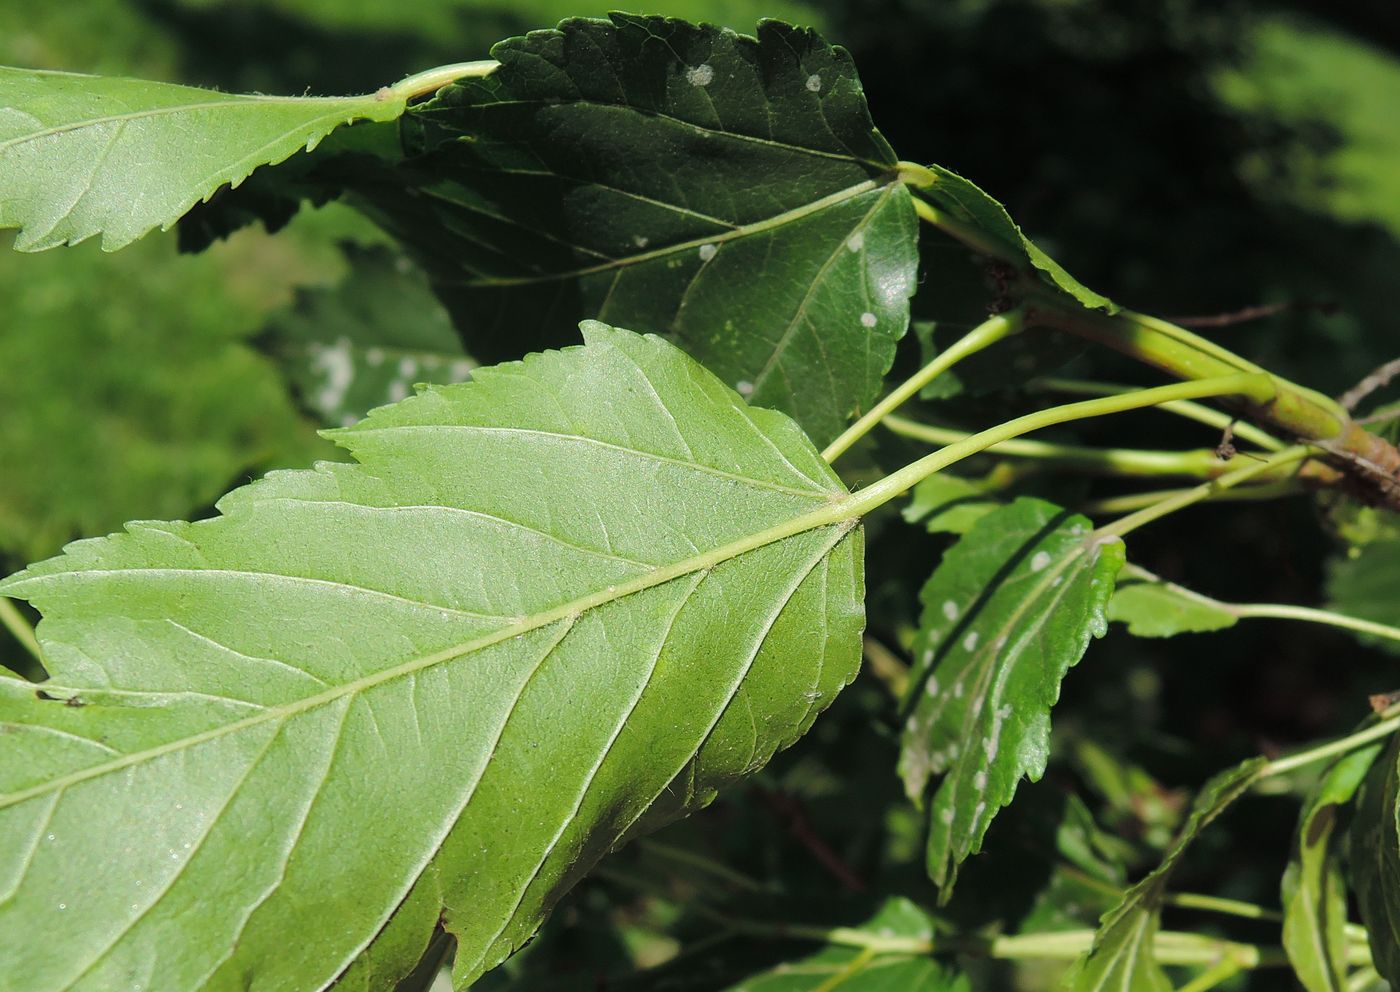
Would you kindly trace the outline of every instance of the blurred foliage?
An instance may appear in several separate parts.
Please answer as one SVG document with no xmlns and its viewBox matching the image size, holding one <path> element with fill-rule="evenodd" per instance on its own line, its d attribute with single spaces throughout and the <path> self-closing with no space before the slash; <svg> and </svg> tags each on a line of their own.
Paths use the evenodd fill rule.
<svg viewBox="0 0 1400 992">
<path fill-rule="evenodd" d="M 6 332 L 0 335 L 0 367 L 10 371 L 0 379 L 0 448 L 8 468 L 0 484 L 0 548 L 16 562 L 50 555 L 69 539 L 114 530 L 128 519 L 177 517 L 211 503 L 253 465 L 304 461 L 311 452 L 282 385 L 258 357 L 239 343 L 257 303 L 228 278 L 231 265 L 263 293 L 278 261 L 267 253 L 248 259 L 245 241 L 203 257 L 177 256 L 169 239 L 149 240 L 128 252 L 103 256 L 94 242 L 63 253 L 6 257 L 0 272 L 0 292 L 7 304 Z M 121 299 L 122 306 L 102 307 L 94 302 Z"/>
<path fill-rule="evenodd" d="M 854 53 L 876 121 L 902 157 L 954 168 L 1005 203 L 1027 234 L 1090 286 L 1138 310 L 1189 317 L 1277 303 L 1276 316 L 1203 331 L 1270 368 L 1335 394 L 1400 352 L 1391 295 L 1400 258 L 1400 9 L 1390 0 L 851 0 L 658 0 L 646 9 L 750 29 L 757 14 L 815 22 Z M 0 339 L 0 560 L 11 566 L 132 518 L 194 516 L 244 475 L 325 455 L 272 365 L 249 342 L 297 285 L 333 286 L 347 270 L 333 239 L 370 239 L 364 224 L 336 205 L 302 215 L 274 239 L 249 229 L 200 256 L 176 257 L 172 236 L 154 235 L 120 255 L 102 256 L 93 245 L 43 256 L 0 256 L 0 290 L 9 304 Z M 1055 761 L 997 821 L 947 912 L 958 923 L 1015 932 L 1026 925 L 1079 925 L 1105 902 L 1104 876 L 1092 877 L 1066 851 L 1066 832 L 1117 837 L 1112 869 L 1134 879 L 1157 861 L 1194 788 L 1233 760 L 1344 730 L 1364 712 L 1366 695 L 1396 688 L 1391 659 L 1333 631 L 1259 622 L 1185 641 L 1141 642 L 1116 629 L 1071 673 L 1055 716 Z M 666 973 L 644 973 L 632 987 L 656 989 L 679 973 L 710 989 L 817 950 L 813 945 L 742 937 L 722 923 L 743 918 L 859 925 L 892 893 L 932 907 L 918 818 L 898 789 L 894 706 L 884 684 L 864 674 L 805 740 L 746 790 L 722 797 L 710 811 L 620 853 L 567 901 L 543 935 L 482 988 L 585 989 L 680 954 Z M 480 57 L 498 38 L 605 8 L 554 0 L 388 4 L 373 0 L 89 0 L 69 5 L 0 4 L 0 62 L 188 81 L 235 90 L 362 92 L 431 64 Z M 1324 522 L 1307 499 L 1195 509 L 1132 538 L 1133 561 L 1221 600 L 1320 603 L 1329 557 L 1389 526 L 1343 501 Z M 1294 799 L 1249 797 L 1200 839 L 1176 874 L 1180 887 L 1274 905 L 1297 809 Z M 898 654 L 907 648 L 920 586 L 950 538 L 900 523 L 894 510 L 869 522 L 872 634 Z M 1084 429 L 1076 439 L 1136 437 L 1145 448 L 1215 444 L 1210 431 L 1147 413 Z M 977 989 L 1050 988 L 1061 967 L 966 961 Z M 1090 351 L 1073 370 L 1116 381 L 1153 381 L 1145 369 Z M 932 292 L 961 258 L 934 254 L 915 310 L 945 320 Z M 1239 921 L 1223 929 L 1242 940 L 1276 941 L 1268 925 Z M 1235 988 L 1279 989 L 1280 973 L 1265 972 Z M 1218 922 L 1168 912 L 1168 927 Z M 971 422 L 985 411 L 965 398 L 959 416 Z M 910 334 L 901 361 L 914 366 L 918 344 Z M 1059 847 L 1062 863 L 1050 872 L 1043 852 Z M 1069 793 L 1090 807 L 1065 811 Z M 1395 385 L 1367 405 L 1400 395 Z"/>
</svg>

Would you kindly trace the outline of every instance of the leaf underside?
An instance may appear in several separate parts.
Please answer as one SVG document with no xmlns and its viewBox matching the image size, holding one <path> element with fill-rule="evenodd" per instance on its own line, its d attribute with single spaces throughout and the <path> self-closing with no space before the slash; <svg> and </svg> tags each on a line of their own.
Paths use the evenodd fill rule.
<svg viewBox="0 0 1400 992">
<path fill-rule="evenodd" d="M 1037 781 L 1045 769 L 1049 746 L 1050 714 L 1066 672 L 1081 659 L 1092 637 L 1102 636 L 1106 628 L 1105 608 L 1123 558 L 1122 540 L 1093 538 L 1089 521 L 1039 499 L 1023 498 L 982 516 L 944 557 L 920 594 L 924 608 L 913 650 L 915 660 L 899 767 L 909 796 L 919 802 L 932 776 L 943 776 L 929 802 L 928 865 L 930 876 L 948 896 L 961 862 L 980 849 L 983 836 L 997 812 L 1011 800 L 1023 775 Z"/>
<path fill-rule="evenodd" d="M 793 415 L 819 444 L 839 434 L 850 414 L 872 403 L 907 325 L 917 266 L 917 225 L 908 191 L 896 176 L 896 157 L 872 124 L 851 58 L 809 30 L 763 21 L 755 38 L 671 19 L 613 14 L 610 21 L 579 19 L 498 44 L 491 53 L 502 64 L 489 78 L 459 81 L 404 116 L 407 163 L 351 184 L 355 201 L 415 252 L 464 331 L 469 351 L 488 362 L 570 340 L 581 316 L 669 335 L 744 396 Z"/>
<path fill-rule="evenodd" d="M 273 474 L 224 498 L 217 518 L 196 523 L 134 523 L 125 534 L 83 542 L 0 583 L 0 594 L 29 599 L 45 616 L 39 628 L 52 679 L 41 686 L 0 678 L 0 718 L 7 749 L 0 776 L 0 990 L 74 989 L 258 990 L 322 988 L 343 974 L 344 988 L 380 988 L 411 970 L 439 923 L 457 938 L 456 981 L 464 985 L 526 942 L 558 898 L 605 853 L 628 837 L 695 809 L 798 737 L 858 668 L 863 611 L 861 531 L 829 511 L 846 492 L 799 429 L 783 415 L 753 408 L 666 341 L 590 324 L 584 346 L 479 371 L 469 384 L 430 389 L 334 435 L 360 463 Z"/>
<path fill-rule="evenodd" d="M 166 228 L 225 184 L 237 184 L 262 165 L 280 162 L 300 150 L 311 148 L 338 126 L 356 120 L 391 121 L 403 114 L 404 100 L 373 95 L 332 98 L 232 95 L 185 86 L 139 80 L 0 67 L 0 228 L 20 228 L 14 244 L 18 250 L 35 251 L 78 242 L 101 233 L 104 250 L 119 249 L 157 227 Z"/>
</svg>

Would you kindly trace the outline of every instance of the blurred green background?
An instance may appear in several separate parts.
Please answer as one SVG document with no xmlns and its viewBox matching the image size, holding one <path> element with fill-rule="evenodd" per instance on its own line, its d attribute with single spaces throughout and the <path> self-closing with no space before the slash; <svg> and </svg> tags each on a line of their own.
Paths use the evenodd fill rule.
<svg viewBox="0 0 1400 992">
<path fill-rule="evenodd" d="M 657 0 L 642 9 L 748 29 L 762 15 L 815 24 L 854 53 L 875 119 L 901 157 L 951 166 L 1002 200 L 1028 233 L 1086 283 L 1141 311 L 1188 317 L 1277 304 L 1274 316 L 1205 332 L 1273 370 L 1336 394 L 1400 351 L 1393 295 L 1400 287 L 1400 7 L 1392 0 L 1339 3 L 1277 0 Z M 334 286 L 348 271 L 337 241 L 381 241 L 365 220 L 335 204 L 301 214 L 279 235 L 250 227 L 201 255 L 178 255 L 172 231 L 108 256 L 93 243 L 40 255 L 0 254 L 0 569 L 6 572 L 131 519 L 205 516 L 221 493 L 268 469 L 335 455 L 290 397 L 282 370 L 253 341 L 299 287 Z M 1247 627 L 1183 647 L 1110 637 L 1070 676 L 1056 720 L 1064 766 L 1061 783 L 1033 788 L 992 841 L 1010 846 L 1066 784 L 1095 797 L 1096 811 L 1148 850 L 1188 786 L 1250 752 L 1340 731 L 1363 713 L 1365 693 L 1397 688 L 1386 659 L 1332 633 Z M 426 66 L 484 56 L 492 42 L 572 15 L 604 13 L 586 0 L 419 0 L 78 0 L 65 4 L 0 4 L 0 63 L 197 83 L 230 90 L 321 94 L 368 91 Z M 847 919 L 865 897 L 831 883 L 771 796 L 801 795 L 805 815 L 865 877 L 929 900 L 919 876 L 915 819 L 896 794 L 886 698 L 862 679 L 796 755 L 780 761 L 754 793 L 721 803 L 682 835 L 764 879 L 792 878 L 783 897 L 825 920 Z M 1319 603 L 1333 534 L 1310 503 L 1294 501 L 1243 510 L 1190 512 L 1181 527 L 1143 534 L 1133 559 L 1227 599 Z M 577 975 L 662 959 L 680 945 L 684 913 L 662 900 L 632 904 L 604 883 L 582 890 L 517 971 Z M 1270 903 L 1295 807 L 1260 799 L 1231 819 L 1233 833 L 1206 842 L 1187 884 Z M 871 592 L 877 632 L 894 639 L 941 547 L 936 540 L 872 529 L 871 571 L 891 578 Z M 1151 419 L 1132 419 L 1144 447 L 1204 442 Z M 993 878 L 985 919 L 1035 899 Z M 1148 381 L 1146 372 L 1096 356 L 1095 374 Z M 1023 968 L 1018 987 L 1037 988 L 1044 976 Z M 851 789 L 873 764 L 892 773 Z M 1251 988 L 1286 988 L 1277 972 Z M 19 652 L 0 639 L 0 659 Z M 1012 979 L 1002 968 L 986 987 Z"/>
</svg>

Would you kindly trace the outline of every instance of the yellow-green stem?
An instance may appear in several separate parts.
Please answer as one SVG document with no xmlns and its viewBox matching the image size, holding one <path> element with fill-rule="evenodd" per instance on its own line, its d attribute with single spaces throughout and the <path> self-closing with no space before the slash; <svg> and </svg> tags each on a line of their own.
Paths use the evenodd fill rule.
<svg viewBox="0 0 1400 992">
<path fill-rule="evenodd" d="M 1256 778 L 1260 780 L 1283 774 L 1355 750 L 1372 742 L 1388 736 L 1400 728 L 1400 715 L 1388 715 L 1372 725 L 1347 736 L 1270 762 L 1261 769 Z M 1393 707 L 1386 713 L 1394 714 L 1398 708 Z"/>
<path fill-rule="evenodd" d="M 1169 498 L 1194 491 L 1193 489 L 1171 489 L 1150 491 L 1088 501 L 1079 505 L 1080 511 L 1090 516 L 1110 515 L 1129 512 L 1156 505 Z M 1281 482 L 1237 487 L 1213 492 L 1207 499 L 1211 501 L 1261 501 L 1282 498 L 1300 493 L 1305 490 L 1294 482 Z"/>
<path fill-rule="evenodd" d="M 965 358 L 1020 330 L 1023 325 L 1023 314 L 1017 310 L 1009 313 L 994 316 L 974 328 L 882 399 L 823 450 L 822 457 L 830 464 L 896 409 L 915 395 L 938 376 Z"/>
<path fill-rule="evenodd" d="M 1181 986 L 1176 992 L 1208 992 L 1241 972 L 1245 968 L 1241 963 L 1231 958 L 1227 958 L 1208 968 L 1194 979 Z"/>
<path fill-rule="evenodd" d="M 1212 450 L 1174 452 L 1119 448 L 1097 448 L 1028 440 L 1010 440 L 988 449 L 988 454 L 1049 461 L 1086 472 L 1133 477 L 1180 476 L 1209 479 L 1227 474 L 1232 468 Z M 885 418 L 883 425 L 896 434 L 938 445 L 954 443 L 970 436 L 967 432 L 920 423 L 893 415 Z"/>
<path fill-rule="evenodd" d="M 463 78 L 488 76 L 500 66 L 498 62 L 489 59 L 444 65 L 411 75 L 391 86 L 384 87 L 377 95 L 382 99 L 399 99 L 406 100 L 434 93 L 444 86 Z"/>
<path fill-rule="evenodd" d="M 1239 421 L 1230 414 L 1190 401 L 1178 401 L 1160 405 L 1157 409 L 1212 427 L 1223 432 L 1227 429 L 1232 429 L 1234 436 L 1271 452 L 1286 447 L 1285 443 L 1247 422 Z M 1075 395 L 1100 396 L 1135 392 L 1139 387 L 1110 383 L 1052 377 L 1047 377 L 1030 382 L 1029 387 Z"/>
<path fill-rule="evenodd" d="M 1208 499 L 1222 491 L 1283 466 L 1300 461 L 1309 456 L 1313 449 L 1306 445 L 1297 445 L 1198 486 L 1167 498 L 1098 529 L 1100 535 L 1121 537 L 1138 528 L 1193 504 Z"/>
<path fill-rule="evenodd" d="M 1050 408 L 1017 418 L 945 447 L 898 470 L 844 501 L 844 517 L 861 515 L 906 492 L 923 479 L 957 462 L 1005 440 L 1058 424 L 1153 406 L 1165 401 L 1223 396 L 1245 396 L 1257 401 L 1266 401 L 1273 390 L 1272 379 L 1266 375 L 1245 373 L 1204 380 L 1182 382 L 1125 395 L 1105 397 Z"/>
<path fill-rule="evenodd" d="M 1322 624 L 1367 634 L 1391 640 L 1400 641 L 1400 629 L 1394 626 L 1353 617 L 1327 610 L 1282 604 L 1229 604 L 1226 608 L 1241 618 L 1262 618 L 1289 619 Z"/>
<path fill-rule="evenodd" d="M 1169 321 L 1128 311 L 1108 312 L 1088 309 L 1069 296 L 1048 286 L 1037 272 L 1023 270 L 1020 286 L 1029 309 L 1027 320 L 1093 340 L 1183 379 L 1215 378 L 1234 372 L 1262 372 L 1261 367 Z M 1339 403 L 1323 394 L 1275 376 L 1276 390 L 1266 403 L 1247 401 L 1241 405 L 1251 417 L 1325 450 L 1332 462 L 1347 474 L 1347 481 L 1368 500 L 1400 512 L 1400 449 L 1356 423 Z M 1024 251 L 944 213 L 915 196 L 916 214 L 976 250 L 1026 270 Z"/>
</svg>

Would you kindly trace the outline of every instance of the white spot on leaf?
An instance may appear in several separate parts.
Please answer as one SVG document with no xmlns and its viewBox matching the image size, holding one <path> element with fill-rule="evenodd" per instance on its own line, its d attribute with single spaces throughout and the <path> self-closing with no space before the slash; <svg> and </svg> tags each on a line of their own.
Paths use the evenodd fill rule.
<svg viewBox="0 0 1400 992">
<path fill-rule="evenodd" d="M 963 642 L 963 646 L 969 653 L 976 649 L 979 639 L 979 634 L 975 630 L 967 634 Z"/>
<path fill-rule="evenodd" d="M 935 676 L 930 676 L 926 684 L 926 692 L 928 696 L 933 697 L 937 695 L 939 690 L 939 684 Z"/>
<path fill-rule="evenodd" d="M 958 608 L 956 603 L 951 600 L 943 602 L 942 609 L 943 614 L 947 620 L 952 621 L 956 620 L 958 615 Z"/>
<path fill-rule="evenodd" d="M 1035 554 L 1031 561 L 1031 571 L 1036 572 L 1044 570 L 1051 563 L 1051 555 L 1045 551 L 1040 551 Z"/>
<path fill-rule="evenodd" d="M 862 325 L 867 328 L 874 328 L 877 324 L 877 318 L 875 314 L 871 312 L 864 312 L 861 316 L 860 321 Z"/>
<path fill-rule="evenodd" d="M 694 86 L 701 87 L 707 86 L 714 80 L 714 70 L 712 66 L 706 63 L 695 67 L 688 68 L 685 73 L 687 82 Z"/>
<path fill-rule="evenodd" d="M 741 380 L 735 385 L 736 390 L 742 397 L 747 398 L 753 394 L 755 388 L 753 383 L 747 380 Z"/>
<path fill-rule="evenodd" d="M 813 74 L 808 76 L 805 82 L 805 88 L 814 93 L 820 92 L 822 80 L 819 74 Z"/>
<path fill-rule="evenodd" d="M 852 252 L 856 252 L 860 251 L 864 243 L 863 232 L 856 232 L 848 238 L 846 244 L 848 249 Z"/>
<path fill-rule="evenodd" d="M 702 262 L 707 262 L 714 258 L 717 253 L 717 247 L 713 244 L 706 243 L 700 246 L 698 252 L 700 258 Z"/>
</svg>

